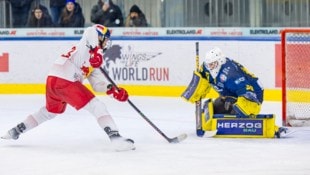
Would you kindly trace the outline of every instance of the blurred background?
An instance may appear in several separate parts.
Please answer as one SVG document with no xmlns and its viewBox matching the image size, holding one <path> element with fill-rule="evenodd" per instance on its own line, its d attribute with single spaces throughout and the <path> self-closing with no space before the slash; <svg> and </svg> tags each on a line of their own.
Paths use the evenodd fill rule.
<svg viewBox="0 0 310 175">
<path fill-rule="evenodd" d="M 310 27 L 310 0 L 113 0 L 114 3 L 119 6 L 125 19 L 128 13 L 130 8 L 133 4 L 137 4 L 144 13 L 148 21 L 148 26 L 151 27 Z M 12 16 L 10 0 L 0 0 L 0 28 L 12 28 Z M 91 9 L 93 5 L 97 4 L 98 0 L 75 0 L 81 5 L 85 19 L 85 26 L 88 26 L 92 24 L 90 20 Z M 50 0 L 36 0 L 48 8 Z"/>
</svg>

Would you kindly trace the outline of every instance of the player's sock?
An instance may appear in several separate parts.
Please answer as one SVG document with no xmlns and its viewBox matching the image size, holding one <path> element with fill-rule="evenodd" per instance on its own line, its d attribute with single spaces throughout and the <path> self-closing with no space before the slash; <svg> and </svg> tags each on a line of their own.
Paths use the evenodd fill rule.
<svg viewBox="0 0 310 175">
<path fill-rule="evenodd" d="M 120 151 L 135 150 L 134 142 L 133 140 L 128 138 L 124 138 L 120 135 L 118 131 L 114 131 L 109 128 L 111 127 L 105 127 L 104 130 L 106 132 L 110 139 L 116 151 Z"/>
</svg>

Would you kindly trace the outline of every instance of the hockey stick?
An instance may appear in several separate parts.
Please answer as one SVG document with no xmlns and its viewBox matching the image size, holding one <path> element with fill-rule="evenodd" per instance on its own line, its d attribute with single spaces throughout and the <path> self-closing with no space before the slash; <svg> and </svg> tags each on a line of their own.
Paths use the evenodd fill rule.
<svg viewBox="0 0 310 175">
<path fill-rule="evenodd" d="M 176 137 L 172 138 L 167 137 L 156 125 L 151 122 L 151 120 L 146 117 L 136 106 L 132 103 L 130 99 L 128 99 L 127 102 L 139 113 L 141 117 L 147 121 L 154 129 L 170 143 L 178 143 L 182 141 L 187 138 L 187 136 L 186 134 L 182 134 Z M 118 87 L 115 82 L 111 79 L 106 71 L 101 67 L 100 68 L 101 71 L 111 84 L 118 89 Z"/>
<path fill-rule="evenodd" d="M 195 102 L 195 111 L 196 127 L 196 135 L 200 137 L 202 137 L 204 135 L 204 131 L 202 129 L 201 112 L 201 99 L 199 99 L 199 100 Z M 199 42 L 197 42 L 195 43 L 196 53 L 195 61 L 196 65 L 196 71 L 199 71 L 199 64 L 200 66 L 199 59 Z"/>
</svg>

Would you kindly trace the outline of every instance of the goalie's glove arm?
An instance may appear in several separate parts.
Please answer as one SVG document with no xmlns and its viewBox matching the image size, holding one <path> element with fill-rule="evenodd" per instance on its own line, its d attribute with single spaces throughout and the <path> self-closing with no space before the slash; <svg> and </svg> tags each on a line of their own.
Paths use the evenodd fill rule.
<svg viewBox="0 0 310 175">
<path fill-rule="evenodd" d="M 261 104 L 263 101 L 263 95 L 262 97 L 263 89 L 255 82 L 257 81 L 250 83 L 249 81 L 245 80 L 238 83 L 235 83 L 239 81 L 235 80 L 234 81 L 234 86 L 230 86 L 234 88 L 230 90 L 233 92 L 236 92 L 236 96 L 241 97 L 241 96 L 245 98 L 250 101 L 255 102 L 259 104 Z"/>
<path fill-rule="evenodd" d="M 201 73 L 196 71 L 194 71 L 192 79 L 185 91 L 182 93 L 181 97 L 182 97 L 187 101 L 194 103 L 199 100 L 203 98 L 205 98 L 206 94 L 209 93 L 211 86 L 207 79 L 202 77 Z"/>
<path fill-rule="evenodd" d="M 236 91 L 237 96 L 239 97 L 243 97 L 250 101 L 255 102 L 259 104 L 261 104 L 263 100 L 261 96 L 260 98 L 260 95 L 257 95 L 258 91 L 257 93 L 252 86 L 248 85 L 245 86 L 247 87 L 244 87 Z M 251 88 L 246 88 L 249 87 Z"/>
<path fill-rule="evenodd" d="M 261 103 L 257 97 L 257 96 L 254 92 L 248 91 L 246 93 L 242 95 L 243 97 L 250 101 L 255 102 L 259 104 L 261 104 Z"/>
<path fill-rule="evenodd" d="M 238 96 L 237 101 L 233 106 L 234 111 L 241 117 L 254 117 L 259 114 L 259 113 L 261 109 L 261 103 L 258 99 L 256 94 L 254 92 L 248 91 L 247 92 L 243 94 L 240 96 Z"/>
</svg>

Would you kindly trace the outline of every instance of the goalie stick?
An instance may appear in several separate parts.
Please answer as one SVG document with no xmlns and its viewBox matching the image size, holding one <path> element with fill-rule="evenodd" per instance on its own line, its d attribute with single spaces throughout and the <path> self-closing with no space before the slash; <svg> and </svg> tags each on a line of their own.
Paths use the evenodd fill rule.
<svg viewBox="0 0 310 175">
<path fill-rule="evenodd" d="M 136 106 L 132 103 L 130 99 L 127 100 L 127 101 L 130 105 L 131 106 L 139 113 L 141 117 L 147 121 L 147 123 L 148 123 L 162 136 L 170 143 L 178 143 L 186 139 L 187 137 L 187 135 L 186 134 L 182 134 L 176 137 L 172 138 L 167 137 L 156 125 L 151 122 L 151 120 L 146 117 Z M 117 90 L 118 88 L 118 87 L 115 82 L 111 79 L 106 71 L 101 67 L 99 67 L 101 71 L 111 84 L 116 87 Z"/>
<path fill-rule="evenodd" d="M 195 102 L 195 111 L 196 127 L 196 135 L 200 137 L 202 137 L 203 136 L 205 132 L 202 129 L 201 112 L 201 99 L 199 99 L 199 100 Z M 195 59 L 196 65 L 196 71 L 199 71 L 199 64 L 200 66 L 199 59 L 199 42 L 196 42 L 195 45 L 196 55 Z"/>
</svg>

